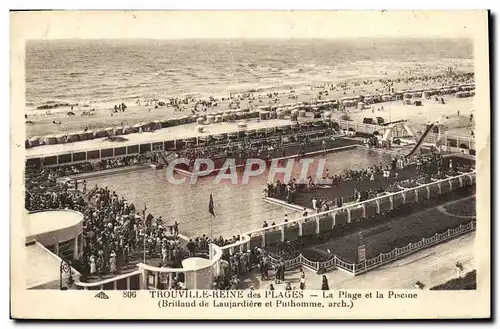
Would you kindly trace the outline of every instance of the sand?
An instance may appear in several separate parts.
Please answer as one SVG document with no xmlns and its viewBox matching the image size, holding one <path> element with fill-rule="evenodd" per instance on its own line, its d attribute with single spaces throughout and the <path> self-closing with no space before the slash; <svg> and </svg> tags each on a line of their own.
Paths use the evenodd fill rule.
<svg viewBox="0 0 500 329">
<path fill-rule="evenodd" d="M 41 110 L 27 111 L 28 119 L 34 123 L 26 125 L 26 137 L 51 135 L 83 130 L 87 127 L 93 129 L 120 126 L 122 122 L 129 125 L 163 119 L 191 115 L 191 110 L 196 105 L 195 101 L 183 106 L 183 111 L 176 111 L 173 107 L 167 106 L 154 108 L 154 104 L 145 105 L 145 101 L 141 99 L 141 106 L 137 105 L 135 101 L 127 104 L 126 112 L 112 113 L 113 104 L 102 103 L 98 104 L 93 103 L 81 104 L 73 108 L 74 116 L 68 116 L 67 112 L 71 111 L 71 107 L 63 107 L 49 110 L 51 114 L 46 114 L 47 110 Z M 277 102 L 267 97 L 265 93 L 261 94 L 253 94 L 256 99 L 251 105 L 247 98 L 240 101 L 239 108 L 256 108 L 260 106 L 283 104 L 317 100 L 319 92 L 328 90 L 328 95 L 322 99 L 338 99 L 344 97 L 384 93 L 389 90 L 381 83 L 377 81 L 367 85 L 357 82 L 351 82 L 345 87 L 335 86 L 336 90 L 332 90 L 328 87 L 318 86 L 297 90 L 293 93 L 287 92 L 280 92 Z M 462 83 L 462 81 L 443 80 L 438 82 L 399 83 L 392 86 L 396 92 L 412 89 L 430 88 L 446 86 L 456 83 Z M 387 103 L 375 104 L 384 106 L 384 111 L 391 109 L 391 116 L 389 113 L 375 112 L 376 116 L 386 116 L 388 121 L 390 116 L 392 120 L 408 115 L 408 111 L 402 111 L 403 107 L 399 101 L 393 104 Z M 426 104 L 434 101 L 428 101 L 421 109 L 426 113 L 424 121 L 432 120 L 435 114 L 434 109 L 435 104 L 431 106 Z M 229 101 L 223 101 L 219 99 L 218 106 L 208 109 L 208 112 L 215 112 L 229 109 Z M 452 95 L 445 99 L 452 102 L 456 100 L 466 104 L 471 99 L 456 99 Z M 446 104 L 440 112 L 456 112 L 450 105 Z M 361 119 L 369 112 L 365 111 L 358 116 L 352 112 L 353 118 Z M 90 116 L 81 114 L 95 108 L 94 114 Z M 470 105 L 463 105 L 464 114 L 469 109 Z M 53 120 L 63 122 L 59 125 L 53 124 Z M 296 99 L 289 98 L 290 95 L 296 95 Z M 236 108 L 234 103 L 232 108 Z M 412 106 L 412 111 L 416 108 Z"/>
</svg>

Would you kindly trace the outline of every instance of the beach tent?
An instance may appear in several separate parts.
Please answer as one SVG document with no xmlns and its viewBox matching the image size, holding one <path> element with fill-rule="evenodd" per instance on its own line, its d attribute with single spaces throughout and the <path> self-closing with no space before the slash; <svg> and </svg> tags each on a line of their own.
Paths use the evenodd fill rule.
<svg viewBox="0 0 500 329">
<path fill-rule="evenodd" d="M 155 130 L 161 129 L 162 128 L 161 123 L 159 120 L 156 120 L 152 122 L 152 128 Z"/>
<path fill-rule="evenodd" d="M 99 138 L 106 137 L 106 131 L 102 129 L 94 131 L 94 138 Z"/>
<path fill-rule="evenodd" d="M 141 129 L 143 125 L 142 123 L 138 123 L 140 124 L 135 124 L 133 127 L 135 133 L 139 132 L 140 128 Z"/>
<path fill-rule="evenodd" d="M 41 141 L 40 137 L 36 136 L 35 137 L 31 137 L 28 141 L 30 147 L 33 147 L 41 145 Z"/>
<path fill-rule="evenodd" d="M 49 136 L 45 136 L 45 144 L 48 145 L 52 145 L 57 144 L 57 140 L 56 136 L 52 135 L 47 135 Z"/>
<path fill-rule="evenodd" d="M 188 123 L 188 121 L 190 117 L 188 116 L 184 116 L 179 118 L 178 119 L 178 124 L 176 125 L 182 125 Z"/>
<path fill-rule="evenodd" d="M 125 128 L 120 126 L 121 127 L 115 127 L 115 132 L 114 130 L 115 135 L 123 135 L 124 133 Z"/>
<path fill-rule="evenodd" d="M 259 111 L 259 116 L 260 120 L 266 120 L 270 119 L 270 112 L 268 111 L 261 111 L 263 110 Z"/>
<path fill-rule="evenodd" d="M 285 118 L 285 114 L 284 110 L 280 109 L 276 111 L 277 119 L 281 119 L 281 120 Z"/>
<path fill-rule="evenodd" d="M 114 128 L 112 127 L 107 127 L 109 128 L 105 128 L 106 136 L 114 136 Z"/>
<path fill-rule="evenodd" d="M 82 131 L 78 133 L 79 136 L 78 137 L 79 141 L 84 141 L 88 139 L 88 133 L 84 131 Z"/>
<path fill-rule="evenodd" d="M 57 144 L 61 144 L 66 143 L 67 139 L 67 135 L 65 134 L 58 134 L 60 135 L 56 135 L 55 137 L 57 141 Z"/>
</svg>

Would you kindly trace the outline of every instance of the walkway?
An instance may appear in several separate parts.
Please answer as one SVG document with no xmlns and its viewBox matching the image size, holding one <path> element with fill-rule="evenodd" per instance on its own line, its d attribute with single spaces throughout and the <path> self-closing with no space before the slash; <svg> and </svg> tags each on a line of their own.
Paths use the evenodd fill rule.
<svg viewBox="0 0 500 329">
<path fill-rule="evenodd" d="M 415 282 L 420 281 L 425 285 L 423 289 L 429 289 L 456 277 L 455 263 L 460 262 L 464 267 L 463 274 L 475 269 L 474 252 L 475 233 L 471 233 L 410 255 L 400 260 L 390 263 L 379 268 L 355 277 L 342 271 L 336 270 L 326 273 L 329 283 L 330 289 L 414 289 Z M 243 285 L 247 288 L 251 285 L 256 289 L 266 289 L 272 281 L 261 281 L 259 272 L 255 271 L 244 279 Z M 311 289 L 320 289 L 322 276 L 315 274 L 312 270 L 304 269 L 306 276 L 306 288 Z M 299 286 L 300 276 L 299 269 L 287 271 L 285 279 L 295 287 Z M 276 290 L 285 290 L 285 284 L 274 284 Z"/>
</svg>

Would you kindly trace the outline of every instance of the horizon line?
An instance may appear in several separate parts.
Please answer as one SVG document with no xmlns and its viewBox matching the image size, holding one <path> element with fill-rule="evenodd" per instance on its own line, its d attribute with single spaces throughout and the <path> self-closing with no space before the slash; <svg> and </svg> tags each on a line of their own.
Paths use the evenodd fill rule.
<svg viewBox="0 0 500 329">
<path fill-rule="evenodd" d="M 388 35 L 384 36 L 376 36 L 372 37 L 368 36 L 356 37 L 284 37 L 225 37 L 192 37 L 166 38 L 144 37 L 132 37 L 110 38 L 105 37 L 103 38 L 95 37 L 83 38 L 79 37 L 71 38 L 61 38 L 39 39 L 26 39 L 26 41 L 89 41 L 93 40 L 97 41 L 108 40 L 114 41 L 115 40 L 122 41 L 139 40 L 164 41 L 200 40 L 264 40 L 262 41 L 271 40 L 329 40 L 327 41 L 336 40 L 348 40 L 361 39 L 365 40 L 388 39 L 419 39 L 426 40 L 433 39 L 437 40 L 450 39 L 454 40 L 458 39 L 473 40 L 473 38 L 465 36 L 438 36 L 432 35 L 428 36 L 416 35 Z"/>
</svg>

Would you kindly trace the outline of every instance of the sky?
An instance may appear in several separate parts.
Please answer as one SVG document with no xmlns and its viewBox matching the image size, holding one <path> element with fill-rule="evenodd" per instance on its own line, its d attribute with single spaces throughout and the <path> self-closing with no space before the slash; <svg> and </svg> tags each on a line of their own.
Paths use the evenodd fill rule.
<svg viewBox="0 0 500 329">
<path fill-rule="evenodd" d="M 141 38 L 164 39 L 221 38 L 321 38 L 396 37 L 470 37 L 487 30 L 487 11 L 323 11 L 118 11 L 114 12 L 94 11 L 79 11 L 61 12 L 20 12 L 11 14 L 11 36 L 23 39 L 64 39 L 81 38 L 86 39 Z"/>
</svg>

